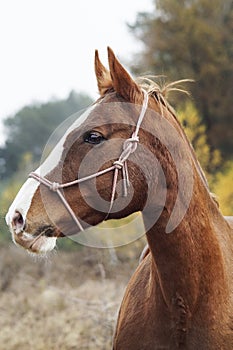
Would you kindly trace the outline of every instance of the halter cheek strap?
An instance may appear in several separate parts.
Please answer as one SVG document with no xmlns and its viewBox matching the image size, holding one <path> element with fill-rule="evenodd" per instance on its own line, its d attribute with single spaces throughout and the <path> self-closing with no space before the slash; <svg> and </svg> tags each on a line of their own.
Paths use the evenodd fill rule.
<svg viewBox="0 0 233 350">
<path fill-rule="evenodd" d="M 50 190 L 57 193 L 65 207 L 80 230 L 85 231 L 69 204 L 61 190 L 68 187 L 78 184 L 83 182 L 100 176 L 110 171 L 114 171 L 111 199 L 109 208 L 108 213 L 106 217 L 110 214 L 114 203 L 115 198 L 118 175 L 120 170 L 122 171 L 123 185 L 123 196 L 126 197 L 128 193 L 129 181 L 128 169 L 127 165 L 127 161 L 129 157 L 137 148 L 139 141 L 138 133 L 142 122 L 145 115 L 148 104 L 148 95 L 143 89 L 144 98 L 141 110 L 136 126 L 135 130 L 131 137 L 125 140 L 123 144 L 123 150 L 118 160 L 114 162 L 112 166 L 103 170 L 88 176 L 73 181 L 62 184 L 56 182 L 52 182 L 46 178 L 34 172 L 29 173 L 29 178 L 32 178 L 45 186 Z"/>
</svg>

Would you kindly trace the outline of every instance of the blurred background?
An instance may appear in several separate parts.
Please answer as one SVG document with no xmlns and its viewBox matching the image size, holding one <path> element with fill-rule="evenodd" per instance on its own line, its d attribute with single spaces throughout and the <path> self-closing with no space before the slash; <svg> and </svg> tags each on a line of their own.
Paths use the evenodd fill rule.
<svg viewBox="0 0 233 350">
<path fill-rule="evenodd" d="M 107 66 L 106 47 L 110 45 L 133 76 L 149 74 L 166 76 L 167 81 L 188 78 L 196 80 L 187 87 L 192 97 L 176 94 L 169 97 L 205 171 L 212 192 L 216 193 L 223 215 L 233 215 L 233 109 L 232 105 L 233 87 L 233 0 L 160 0 L 109 1 L 105 0 L 80 2 L 73 0 L 48 1 L 10 0 L 0 4 L 0 36 L 1 42 L 0 85 L 1 102 L 0 107 L 0 319 L 0 349 L 109 349 L 117 312 L 125 285 L 138 263 L 138 258 L 145 243 L 144 237 L 125 247 L 107 250 L 83 247 L 69 239 L 60 240 L 58 249 L 46 259 L 36 260 L 12 244 L 4 219 L 5 214 L 15 195 L 30 171 L 38 166 L 46 142 L 55 128 L 73 113 L 88 106 L 98 97 L 93 64 L 94 50 L 98 48 L 103 61 Z M 131 228 L 122 234 L 129 235 L 138 228 L 132 223 Z M 120 224 L 112 221 L 112 228 Z"/>
</svg>

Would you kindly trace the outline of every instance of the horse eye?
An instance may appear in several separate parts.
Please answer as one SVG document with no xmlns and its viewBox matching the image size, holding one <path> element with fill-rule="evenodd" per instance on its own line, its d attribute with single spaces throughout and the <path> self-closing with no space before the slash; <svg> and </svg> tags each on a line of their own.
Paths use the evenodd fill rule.
<svg viewBox="0 0 233 350">
<path fill-rule="evenodd" d="M 84 135 L 84 141 L 91 144 L 99 144 L 103 141 L 105 140 L 105 139 L 102 134 L 96 131 L 92 131 L 87 133 Z"/>
</svg>

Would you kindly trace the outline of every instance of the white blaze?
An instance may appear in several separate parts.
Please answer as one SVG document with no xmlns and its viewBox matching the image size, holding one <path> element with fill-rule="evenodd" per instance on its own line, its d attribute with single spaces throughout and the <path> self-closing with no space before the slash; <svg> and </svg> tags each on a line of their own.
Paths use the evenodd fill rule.
<svg viewBox="0 0 233 350">
<path fill-rule="evenodd" d="M 32 199 L 40 183 L 33 179 L 29 178 L 23 185 L 17 195 L 9 209 L 6 217 L 6 221 L 9 227 L 10 226 L 14 215 L 17 210 L 22 216 L 25 221 L 29 209 L 31 205 Z M 49 172 L 55 168 L 61 158 L 64 146 L 65 141 L 68 135 L 75 129 L 82 125 L 85 121 L 89 115 L 94 106 L 92 106 L 75 121 L 68 129 L 64 135 L 47 158 L 44 162 L 35 172 L 42 176 L 46 176 Z"/>
<path fill-rule="evenodd" d="M 22 216 L 25 221 L 26 217 L 26 216 L 30 206 L 33 197 L 35 192 L 39 185 L 39 183 L 38 183 L 32 179 L 28 179 L 23 185 L 17 195 L 15 199 L 10 207 L 6 216 L 6 222 L 8 226 L 10 226 L 14 215 L 17 210 Z"/>
</svg>

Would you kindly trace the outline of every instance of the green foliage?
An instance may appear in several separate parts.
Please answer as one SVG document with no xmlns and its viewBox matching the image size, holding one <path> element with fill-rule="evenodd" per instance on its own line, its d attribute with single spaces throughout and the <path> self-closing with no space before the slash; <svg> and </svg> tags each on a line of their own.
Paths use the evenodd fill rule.
<svg viewBox="0 0 233 350">
<path fill-rule="evenodd" d="M 203 122 L 193 102 L 189 101 L 182 105 L 182 108 L 177 109 L 178 118 L 183 126 L 186 134 L 193 146 L 197 157 L 208 178 L 208 180 L 212 183 L 215 174 L 219 167 L 221 163 L 221 153 L 217 150 L 212 150 L 208 143 L 206 132 L 206 127 Z"/>
<path fill-rule="evenodd" d="M 5 216 L 7 212 L 17 193 L 21 187 L 27 177 L 29 172 L 36 168 L 37 164 L 33 162 L 33 156 L 31 152 L 26 152 L 22 155 L 18 171 L 8 179 L 1 181 L 0 192 L 0 241 L 9 241 L 10 237 L 9 229 L 5 221 Z"/>
<path fill-rule="evenodd" d="M 208 140 L 211 148 L 220 149 L 224 160 L 231 157 L 233 145 L 233 110 L 232 99 L 233 63 L 232 59 L 233 47 L 232 25 L 233 21 L 233 2 L 229 0 L 183 0 L 179 1 L 173 0 L 154 0 L 155 9 L 153 13 L 139 13 L 135 22 L 130 28 L 134 35 L 144 44 L 140 59 L 133 59 L 139 64 L 133 66 L 135 73 L 144 72 L 149 70 L 151 74 L 166 74 L 170 79 L 193 78 L 196 82 L 191 88 L 198 110 L 206 126 Z"/>
<path fill-rule="evenodd" d="M 178 109 L 178 118 L 182 125 L 188 138 L 193 146 L 197 157 L 207 177 L 211 190 L 216 196 L 220 206 L 223 215 L 233 215 L 233 188 L 232 184 L 233 174 L 233 161 L 227 162 L 221 170 L 221 153 L 217 150 L 212 150 L 208 143 L 206 132 L 206 128 L 197 110 L 192 101 L 189 101 L 184 104 L 182 108 Z"/>
<path fill-rule="evenodd" d="M 233 188 L 232 184 L 233 176 L 233 161 L 232 161 L 227 164 L 224 172 L 220 172 L 217 174 L 215 183 L 213 187 L 213 190 L 216 194 L 220 204 L 220 208 L 223 214 L 225 215 L 229 215 L 229 216 L 233 215 Z"/>
<path fill-rule="evenodd" d="M 7 212 L 9 207 L 14 199 L 15 196 L 24 181 L 22 176 L 18 174 L 14 178 L 9 181 L 1 183 L 0 192 L 0 242 L 10 240 L 10 233 L 5 221 L 5 216 Z"/>
</svg>

